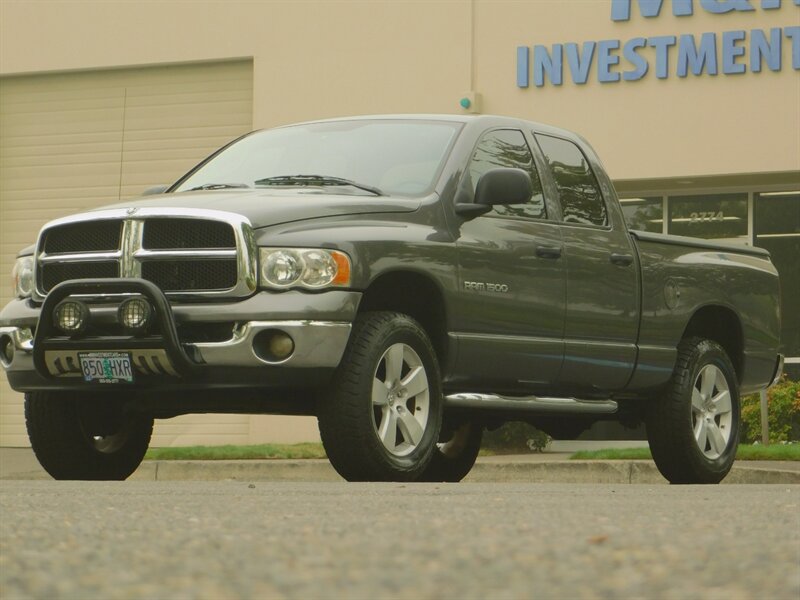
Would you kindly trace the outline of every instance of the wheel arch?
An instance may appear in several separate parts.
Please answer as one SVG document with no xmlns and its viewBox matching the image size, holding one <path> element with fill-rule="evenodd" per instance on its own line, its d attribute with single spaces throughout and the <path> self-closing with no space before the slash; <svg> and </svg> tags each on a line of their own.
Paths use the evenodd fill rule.
<svg viewBox="0 0 800 600">
<path fill-rule="evenodd" d="M 681 339 L 686 339 L 690 337 L 703 337 L 717 342 L 726 352 L 734 367 L 738 381 L 742 381 L 744 362 L 744 340 L 741 319 L 732 309 L 719 305 L 705 305 L 694 312 L 684 331 Z"/>
<path fill-rule="evenodd" d="M 429 276 L 410 270 L 398 270 L 383 273 L 374 279 L 364 291 L 358 308 L 359 313 L 370 311 L 394 311 L 406 314 L 420 323 L 430 338 L 440 364 L 445 366 L 448 352 L 447 331 L 447 317 L 443 292 L 438 284 Z"/>
</svg>

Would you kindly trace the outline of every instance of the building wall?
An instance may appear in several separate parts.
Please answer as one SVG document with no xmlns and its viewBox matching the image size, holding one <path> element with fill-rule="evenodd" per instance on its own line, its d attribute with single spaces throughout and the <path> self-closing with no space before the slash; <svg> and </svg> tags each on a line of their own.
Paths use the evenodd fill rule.
<svg viewBox="0 0 800 600">
<path fill-rule="evenodd" d="M 611 0 L 466 1 L 290 2 L 189 2 L 170 0 L 156 3 L 115 0 L 104 2 L 47 1 L 23 2 L 4 0 L 0 7 L 0 74 L 7 74 L 253 57 L 254 64 L 254 126 L 263 127 L 300 120 L 360 113 L 415 112 L 459 112 L 458 100 L 470 89 L 482 94 L 482 112 L 514 115 L 564 126 L 584 134 L 596 147 L 614 179 L 631 179 L 800 170 L 800 85 L 791 58 L 791 40 L 783 39 L 783 70 L 744 74 L 658 79 L 651 74 L 637 82 L 597 83 L 595 65 L 587 83 L 522 89 L 515 84 L 517 46 L 717 32 L 719 45 L 723 31 L 782 28 L 800 25 L 800 7 L 788 0 L 777 10 L 762 10 L 758 1 L 753 11 L 710 14 L 695 0 L 693 16 L 675 17 L 667 0 L 658 18 L 643 18 L 634 0 L 631 18 L 626 22 L 611 21 Z M 641 52 L 652 60 L 652 47 Z"/>
<path fill-rule="evenodd" d="M 0 86 L 6 89 L 33 75 L 119 72 L 130 67 L 147 68 L 244 60 L 252 64 L 252 128 L 261 128 L 296 121 L 354 114 L 431 112 L 464 113 L 458 101 L 472 92 L 479 100 L 468 110 L 512 115 L 562 126 L 580 132 L 594 144 L 610 173 L 630 197 L 657 189 L 659 194 L 723 187 L 749 191 L 800 189 L 800 80 L 795 64 L 800 61 L 800 35 L 795 58 L 793 40 L 785 35 L 781 42 L 781 71 L 750 72 L 747 50 L 739 62 L 748 65 L 746 74 L 676 76 L 676 48 L 672 48 L 668 78 L 655 77 L 655 49 L 640 50 L 651 65 L 641 80 L 600 83 L 596 48 L 586 84 L 574 84 L 566 64 L 562 85 L 518 86 L 518 48 L 532 55 L 536 45 L 553 52 L 554 45 L 663 36 L 714 32 L 721 48 L 723 32 L 744 31 L 747 38 L 740 45 L 749 51 L 752 31 L 800 27 L 800 8 L 794 0 L 784 0 L 777 10 L 762 10 L 762 1 L 750 1 L 753 11 L 710 14 L 700 0 L 693 0 L 693 16 L 673 16 L 674 2 L 664 1 L 658 18 L 645 18 L 634 0 L 629 21 L 611 20 L 612 0 L 448 1 L 216 1 L 34 1 L 1 0 L 0 5 Z M 210 427 L 228 442 L 297 441 L 317 438 L 313 420 L 278 417 L 223 416 L 216 420 L 193 416 L 160 424 L 158 443 L 178 445 L 207 441 Z M 0 389 L 0 444 L 24 443 L 20 400 L 1 382 Z M 6 273 L 21 240 L 3 240 L 1 263 Z M 0 212 L 7 218 L 10 202 L 0 186 Z M 60 216 L 35 201 L 31 213 Z M 621 73 L 630 66 L 624 61 L 612 70 Z M 49 82 L 57 92 L 59 76 Z M 198 147 L 198 160 L 208 150 Z"/>
</svg>

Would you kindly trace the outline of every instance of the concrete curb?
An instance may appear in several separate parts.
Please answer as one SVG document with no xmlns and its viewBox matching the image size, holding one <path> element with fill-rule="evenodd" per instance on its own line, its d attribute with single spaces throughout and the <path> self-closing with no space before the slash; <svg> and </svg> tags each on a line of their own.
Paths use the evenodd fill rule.
<svg viewBox="0 0 800 600">
<path fill-rule="evenodd" d="M 644 484 L 667 484 L 651 460 L 604 461 L 576 461 L 568 459 L 569 453 L 546 453 L 538 454 L 480 457 L 465 482 Z M 155 461 L 145 460 L 130 479 L 142 481 L 217 481 L 334 482 L 342 480 L 326 459 L 304 459 L 300 460 Z M 737 461 L 724 483 L 749 484 L 800 484 L 800 461 Z M 0 448 L 0 480 L 51 480 L 50 476 L 40 467 L 30 448 Z"/>
<path fill-rule="evenodd" d="M 654 464 L 648 461 L 619 461 L 483 462 L 479 461 L 464 482 L 567 483 L 633 484 L 667 484 L 660 474 Z M 343 481 L 326 460 L 254 460 L 250 461 L 145 461 L 130 479 L 157 481 L 264 481 L 305 482 Z M 800 484 L 800 471 L 735 466 L 723 482 L 729 484 Z"/>
</svg>

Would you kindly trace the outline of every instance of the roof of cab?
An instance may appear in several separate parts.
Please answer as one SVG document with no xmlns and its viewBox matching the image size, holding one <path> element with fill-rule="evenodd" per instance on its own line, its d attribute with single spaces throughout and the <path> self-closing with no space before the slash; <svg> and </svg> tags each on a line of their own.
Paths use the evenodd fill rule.
<svg viewBox="0 0 800 600">
<path fill-rule="evenodd" d="M 363 120 L 386 120 L 441 121 L 463 123 L 473 123 L 489 127 L 496 126 L 507 126 L 520 127 L 526 125 L 538 131 L 573 138 L 578 137 L 575 132 L 542 123 L 514 117 L 495 115 L 472 114 L 468 115 L 446 114 L 378 114 L 374 115 L 362 115 L 313 120 L 302 122 L 286 124 L 279 127 L 286 127 L 318 123 Z"/>
</svg>

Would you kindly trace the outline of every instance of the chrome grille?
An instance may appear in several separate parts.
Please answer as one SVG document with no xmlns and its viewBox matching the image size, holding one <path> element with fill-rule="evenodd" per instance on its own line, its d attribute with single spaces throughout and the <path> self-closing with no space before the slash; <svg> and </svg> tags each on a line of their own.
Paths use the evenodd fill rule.
<svg viewBox="0 0 800 600">
<path fill-rule="evenodd" d="M 69 279 L 117 277 L 139 277 L 152 281 L 166 293 L 199 295 L 240 297 L 248 295 L 255 290 L 256 274 L 255 251 L 250 223 L 241 216 L 220 211 L 206 210 L 189 211 L 180 209 L 139 209 L 98 211 L 51 222 L 42 230 L 37 247 L 37 295 L 41 298 L 57 284 Z"/>
</svg>

